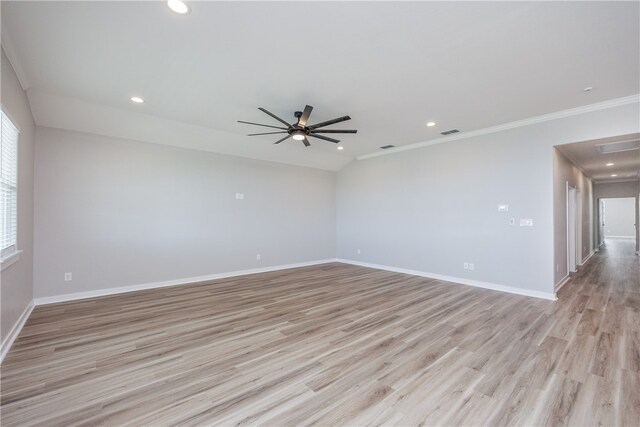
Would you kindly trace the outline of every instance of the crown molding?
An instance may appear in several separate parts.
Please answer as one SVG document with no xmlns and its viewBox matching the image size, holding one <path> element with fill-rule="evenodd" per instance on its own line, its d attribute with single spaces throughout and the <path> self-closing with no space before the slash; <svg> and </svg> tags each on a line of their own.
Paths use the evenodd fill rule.
<svg viewBox="0 0 640 427">
<path fill-rule="evenodd" d="M 0 43 L 3 50 L 17 77 L 22 89 L 26 91 L 30 86 L 30 82 L 22 65 L 18 58 L 17 54 L 11 39 L 7 36 L 6 32 L 2 34 Z"/>
<path fill-rule="evenodd" d="M 356 160 L 363 160 L 376 157 L 393 154 L 404 151 L 412 150 L 433 145 L 489 134 L 549 121 L 578 115 L 590 112 L 602 110 L 635 103 L 640 103 L 640 94 L 623 97 L 587 105 L 534 117 L 485 128 L 473 131 L 463 132 L 449 136 L 434 139 L 393 148 L 384 151 L 358 156 Z"/>
</svg>

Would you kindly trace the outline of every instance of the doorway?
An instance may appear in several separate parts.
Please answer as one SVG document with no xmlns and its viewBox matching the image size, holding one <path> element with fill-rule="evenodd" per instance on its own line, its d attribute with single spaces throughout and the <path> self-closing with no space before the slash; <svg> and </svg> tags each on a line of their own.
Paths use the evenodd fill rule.
<svg viewBox="0 0 640 427">
<path fill-rule="evenodd" d="M 622 198 L 602 198 L 598 200 L 599 206 L 598 212 L 599 216 L 598 220 L 600 235 L 600 244 L 605 244 L 609 241 L 616 239 L 630 240 L 635 241 L 636 237 L 636 199 L 633 197 L 624 197 Z"/>
</svg>

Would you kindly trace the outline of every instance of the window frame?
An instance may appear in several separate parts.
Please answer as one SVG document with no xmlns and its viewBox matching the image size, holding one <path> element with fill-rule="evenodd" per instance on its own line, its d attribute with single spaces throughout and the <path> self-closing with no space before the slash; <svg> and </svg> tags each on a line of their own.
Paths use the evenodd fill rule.
<svg viewBox="0 0 640 427">
<path fill-rule="evenodd" d="M 7 119 L 16 130 L 16 142 L 15 165 L 16 176 L 15 183 L 15 198 L 16 196 L 15 211 L 16 226 L 15 235 L 15 240 L 12 245 L 0 250 L 0 272 L 19 260 L 22 252 L 18 247 L 18 230 L 19 226 L 18 221 L 18 201 L 20 189 L 19 180 L 19 143 L 21 130 L 17 123 L 7 111 L 3 105 L 1 105 L 1 115 Z"/>
</svg>

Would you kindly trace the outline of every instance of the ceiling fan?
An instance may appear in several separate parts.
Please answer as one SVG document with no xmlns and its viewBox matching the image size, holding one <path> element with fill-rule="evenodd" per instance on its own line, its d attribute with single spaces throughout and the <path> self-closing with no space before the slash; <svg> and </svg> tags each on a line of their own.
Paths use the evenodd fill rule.
<svg viewBox="0 0 640 427">
<path fill-rule="evenodd" d="M 241 123 L 278 129 L 281 131 L 250 134 L 247 136 L 252 136 L 278 134 L 288 134 L 273 144 L 278 144 L 291 137 L 295 140 L 300 141 L 307 147 L 311 145 L 306 137 L 312 137 L 336 143 L 341 141 L 320 134 L 357 133 L 357 130 L 326 129 L 324 130 L 320 128 L 351 119 L 348 115 L 308 126 L 307 123 L 313 107 L 307 104 L 303 111 L 297 111 L 293 114 L 297 119 L 296 123 L 290 124 L 264 108 L 260 107 L 259 110 L 263 112 L 282 123 L 287 127 L 282 127 L 243 121 L 237 121 Z"/>
</svg>

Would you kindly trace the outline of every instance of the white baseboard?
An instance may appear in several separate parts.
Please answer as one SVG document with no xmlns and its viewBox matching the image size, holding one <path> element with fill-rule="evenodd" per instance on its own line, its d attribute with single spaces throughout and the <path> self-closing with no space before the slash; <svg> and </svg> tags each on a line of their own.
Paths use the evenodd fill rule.
<svg viewBox="0 0 640 427">
<path fill-rule="evenodd" d="M 581 262 L 580 266 L 584 266 L 592 257 L 595 254 L 596 250 L 592 250 Z"/>
<path fill-rule="evenodd" d="M 555 284 L 554 288 L 556 293 L 570 280 L 570 275 L 568 274 L 563 278 L 559 281 L 559 282 Z"/>
<path fill-rule="evenodd" d="M 605 235 L 604 238 L 607 239 L 635 239 L 635 236 L 619 236 L 609 235 Z"/>
<path fill-rule="evenodd" d="M 5 339 L 1 344 L 0 349 L 0 362 L 1 364 L 19 334 L 30 315 L 33 310 L 35 305 L 32 299 L 22 313 L 18 320 L 13 327 Z"/>
<path fill-rule="evenodd" d="M 510 293 L 555 301 L 557 299 L 555 293 L 550 293 L 524 289 L 473 280 L 455 277 L 420 271 L 394 267 L 390 266 L 368 263 L 353 260 L 337 258 L 338 262 L 372 268 L 430 278 L 450 282 L 476 287 Z"/>
<path fill-rule="evenodd" d="M 97 297 L 138 291 L 143 290 L 165 287 L 191 284 L 238 276 L 282 270 L 322 264 L 338 261 L 334 258 L 328 259 L 297 263 L 273 266 L 260 268 L 213 274 L 209 275 L 170 280 L 166 281 L 111 288 L 52 296 L 34 298 L 35 306 Z"/>
</svg>

